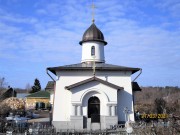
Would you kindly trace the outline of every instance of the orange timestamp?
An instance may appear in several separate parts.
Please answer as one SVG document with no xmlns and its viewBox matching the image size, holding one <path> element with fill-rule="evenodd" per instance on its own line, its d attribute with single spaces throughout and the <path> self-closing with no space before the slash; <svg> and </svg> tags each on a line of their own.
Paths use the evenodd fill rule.
<svg viewBox="0 0 180 135">
<path fill-rule="evenodd" d="M 164 119 L 168 118 L 168 114 L 142 114 L 141 116 L 142 120 L 144 118 L 157 119 L 157 118 L 160 119 Z"/>
</svg>

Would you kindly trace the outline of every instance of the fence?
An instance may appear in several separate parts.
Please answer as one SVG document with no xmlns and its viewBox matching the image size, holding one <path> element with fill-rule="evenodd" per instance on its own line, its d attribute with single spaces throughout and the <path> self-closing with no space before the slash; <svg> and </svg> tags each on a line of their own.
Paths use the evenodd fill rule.
<svg viewBox="0 0 180 135">
<path fill-rule="evenodd" d="M 111 135 L 127 135 L 126 128 L 125 130 L 124 125 L 115 125 L 111 126 L 111 129 L 101 130 L 93 130 L 95 131 L 89 130 L 85 130 L 87 129 L 81 130 L 76 130 L 72 129 L 64 130 L 54 128 L 53 126 L 48 123 L 17 123 L 6 123 L 0 122 L 0 133 L 3 133 L 9 135 L 15 134 L 18 135 L 24 134 L 22 135 Z M 133 129 L 133 133 L 128 135 L 164 135 L 168 134 L 171 135 L 175 134 L 176 135 L 180 135 L 180 125 L 178 121 L 177 121 L 174 123 L 170 122 L 164 123 L 161 122 L 157 123 L 148 123 L 144 122 L 140 121 L 142 122 L 132 124 Z"/>
<path fill-rule="evenodd" d="M 127 133 L 125 129 L 126 128 L 124 128 L 120 126 L 113 127 L 113 129 L 103 130 L 93 130 L 95 131 L 89 130 L 75 130 L 71 129 L 65 130 L 56 129 L 52 126 L 48 125 L 44 125 L 36 123 L 37 124 L 28 125 L 27 127 L 21 126 L 12 126 L 8 128 L 7 127 L 1 128 L 1 132 L 0 133 L 5 133 L 8 135 L 127 135 Z M 155 127 L 147 126 L 145 127 L 144 126 L 140 127 L 132 128 L 134 129 L 133 133 L 129 134 L 128 135 L 167 135 L 167 134 L 171 135 L 175 134 L 176 135 L 180 135 L 180 132 L 179 132 L 172 127 Z"/>
</svg>

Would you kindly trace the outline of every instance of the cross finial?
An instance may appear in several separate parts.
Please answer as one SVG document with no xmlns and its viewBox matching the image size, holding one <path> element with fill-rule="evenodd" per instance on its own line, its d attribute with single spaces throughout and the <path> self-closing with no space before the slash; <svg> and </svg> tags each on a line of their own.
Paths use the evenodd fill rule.
<svg viewBox="0 0 180 135">
<path fill-rule="evenodd" d="M 93 24 L 95 20 L 94 18 L 94 14 L 96 14 L 94 12 L 96 7 L 93 1 L 93 0 L 92 1 L 92 6 L 91 4 L 92 12 L 92 20 Z"/>
<path fill-rule="evenodd" d="M 95 60 L 95 56 L 93 56 L 93 74 L 95 77 L 95 67 L 96 69 Z"/>
</svg>

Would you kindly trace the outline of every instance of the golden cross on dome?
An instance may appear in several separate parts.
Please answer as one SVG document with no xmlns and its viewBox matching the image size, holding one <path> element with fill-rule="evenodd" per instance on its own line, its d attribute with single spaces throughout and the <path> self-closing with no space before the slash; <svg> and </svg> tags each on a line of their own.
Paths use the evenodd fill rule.
<svg viewBox="0 0 180 135">
<path fill-rule="evenodd" d="M 91 4 L 92 12 L 92 20 L 93 24 L 95 20 L 94 18 L 95 12 L 94 12 L 96 7 L 93 1 L 93 0 L 92 1 L 92 6 Z"/>
</svg>

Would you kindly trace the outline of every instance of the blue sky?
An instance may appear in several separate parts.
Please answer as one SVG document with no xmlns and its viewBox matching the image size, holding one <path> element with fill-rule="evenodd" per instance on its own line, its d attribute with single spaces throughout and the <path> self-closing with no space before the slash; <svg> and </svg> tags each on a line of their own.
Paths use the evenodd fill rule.
<svg viewBox="0 0 180 135">
<path fill-rule="evenodd" d="M 33 85 L 35 77 L 39 79 L 43 88 L 44 88 L 48 80 L 51 80 L 46 73 L 46 68 L 51 67 L 77 63 L 81 62 L 81 47 L 79 43 L 85 30 L 91 25 L 91 0 L 0 0 L 0 77 L 5 77 L 8 84 L 12 87 L 17 87 L 24 88 L 28 84 Z M 134 67 L 139 67 L 143 69 L 143 73 L 137 80 L 141 86 L 180 86 L 180 0 L 93 0 L 96 6 L 95 13 L 95 22 L 98 28 L 104 33 L 105 39 L 109 44 L 105 47 L 105 51 L 106 63 L 116 64 L 118 65 Z"/>
</svg>

